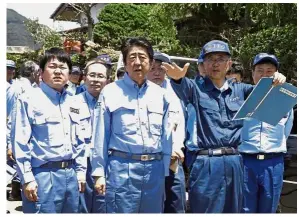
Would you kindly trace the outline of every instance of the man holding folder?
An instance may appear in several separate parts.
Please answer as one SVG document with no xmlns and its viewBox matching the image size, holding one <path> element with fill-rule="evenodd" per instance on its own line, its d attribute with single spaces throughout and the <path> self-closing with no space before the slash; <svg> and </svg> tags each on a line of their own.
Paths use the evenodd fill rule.
<svg viewBox="0 0 299 217">
<path fill-rule="evenodd" d="M 248 213 L 275 213 L 277 208 L 282 188 L 284 167 L 284 153 L 286 153 L 286 141 L 291 131 L 293 120 L 293 111 L 291 110 L 282 118 L 276 126 L 271 125 L 252 118 L 246 118 L 241 132 L 242 143 L 238 148 L 243 157 L 244 165 L 244 191 L 243 212 Z M 274 74 L 278 69 L 279 64 L 277 58 L 273 55 L 265 53 L 256 54 L 253 64 L 253 70 L 252 75 L 254 83 L 257 84 L 262 77 L 273 77 Z"/>
</svg>

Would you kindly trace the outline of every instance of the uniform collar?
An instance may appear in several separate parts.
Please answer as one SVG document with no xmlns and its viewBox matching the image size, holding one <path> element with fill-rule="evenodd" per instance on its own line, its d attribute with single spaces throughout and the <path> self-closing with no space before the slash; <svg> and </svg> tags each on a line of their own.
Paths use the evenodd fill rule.
<svg viewBox="0 0 299 217">
<path fill-rule="evenodd" d="M 139 88 L 138 84 L 130 78 L 130 77 L 127 72 L 124 74 L 124 78 L 123 79 L 126 85 L 130 86 L 128 87 L 133 87 L 139 89 L 146 88 L 148 85 L 148 79 L 146 79 L 143 85 Z"/>
<path fill-rule="evenodd" d="M 162 88 L 166 89 L 167 87 L 170 83 L 168 82 L 170 82 L 169 79 L 165 78 L 165 79 L 161 85 Z"/>
<path fill-rule="evenodd" d="M 86 98 L 88 101 L 89 102 L 96 102 L 97 100 L 97 98 L 93 96 L 87 91 L 83 92 L 85 93 Z"/>
<path fill-rule="evenodd" d="M 44 93 L 48 96 L 53 100 L 55 100 L 59 99 L 59 98 L 67 93 L 65 89 L 65 87 L 62 92 L 62 93 L 59 92 L 52 88 L 42 81 L 41 80 L 40 87 Z"/>
<path fill-rule="evenodd" d="M 209 91 L 213 91 L 211 90 L 216 89 L 222 92 L 227 90 L 228 89 L 232 89 L 231 82 L 227 82 L 229 81 L 226 79 L 224 84 L 220 89 L 216 87 L 215 86 L 211 80 L 212 79 L 210 79 L 206 76 L 202 79 L 204 79 L 204 82 L 205 90 Z M 222 90 L 222 91 L 220 90 L 221 88 Z"/>
</svg>

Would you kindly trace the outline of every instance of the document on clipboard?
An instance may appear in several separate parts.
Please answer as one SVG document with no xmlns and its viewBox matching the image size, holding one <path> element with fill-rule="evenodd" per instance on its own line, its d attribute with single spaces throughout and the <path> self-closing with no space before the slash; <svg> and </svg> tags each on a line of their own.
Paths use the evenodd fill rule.
<svg viewBox="0 0 299 217">
<path fill-rule="evenodd" d="M 278 124 L 278 123 L 297 103 L 297 88 L 289 83 L 285 83 L 281 85 L 276 86 L 272 86 L 273 78 L 262 78 L 258 83 L 254 89 L 243 104 L 234 117 L 233 120 L 244 119 L 248 117 L 257 119 L 263 122 L 265 122 L 274 126 Z"/>
</svg>

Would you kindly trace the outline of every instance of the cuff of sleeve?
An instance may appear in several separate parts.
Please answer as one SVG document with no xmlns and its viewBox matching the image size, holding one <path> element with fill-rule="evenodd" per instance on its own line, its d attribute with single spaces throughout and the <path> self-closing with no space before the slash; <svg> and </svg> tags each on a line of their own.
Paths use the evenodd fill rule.
<svg viewBox="0 0 299 217">
<path fill-rule="evenodd" d="M 101 177 L 99 176 L 104 177 L 105 177 L 105 173 L 103 169 L 104 168 L 98 167 L 100 168 L 97 168 L 93 170 L 92 169 L 92 174 L 90 175 L 94 176 Z"/>
<path fill-rule="evenodd" d="M 171 79 L 171 83 L 175 85 L 180 85 L 183 79 L 181 78 L 177 80 Z"/>
<path fill-rule="evenodd" d="M 166 155 L 164 154 L 163 158 L 164 164 L 164 168 L 165 176 L 169 176 L 169 172 L 170 162 L 171 155 Z"/>
<path fill-rule="evenodd" d="M 27 172 L 25 173 L 24 173 L 22 181 L 21 179 L 22 184 L 28 183 L 36 180 L 35 179 L 35 178 L 32 172 Z"/>
<path fill-rule="evenodd" d="M 83 181 L 87 180 L 86 179 L 86 174 L 84 172 L 80 171 L 81 172 L 77 172 L 77 179 Z"/>
<path fill-rule="evenodd" d="M 7 144 L 7 149 L 13 150 L 12 149 L 12 144 L 10 143 Z"/>
</svg>

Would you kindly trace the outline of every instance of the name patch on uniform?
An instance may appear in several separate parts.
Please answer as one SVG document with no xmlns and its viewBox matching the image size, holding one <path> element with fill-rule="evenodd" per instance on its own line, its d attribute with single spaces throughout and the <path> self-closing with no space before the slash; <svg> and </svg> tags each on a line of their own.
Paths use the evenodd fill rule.
<svg viewBox="0 0 299 217">
<path fill-rule="evenodd" d="M 70 112 L 74 113 L 79 114 L 79 109 L 77 109 L 70 107 Z"/>
<path fill-rule="evenodd" d="M 101 104 L 101 102 L 97 102 L 96 107 L 96 108 L 100 106 Z"/>
</svg>

